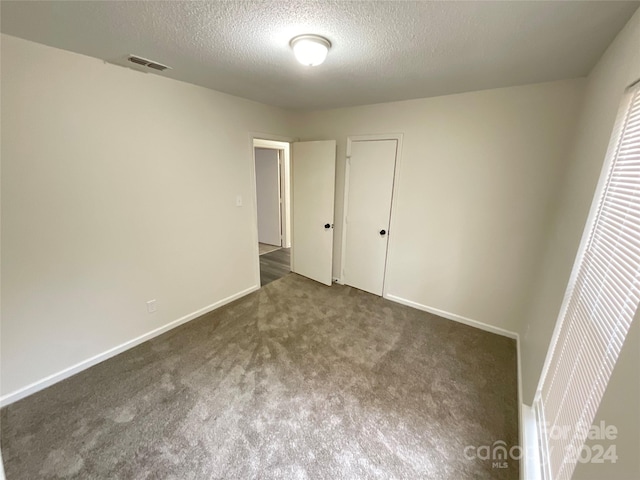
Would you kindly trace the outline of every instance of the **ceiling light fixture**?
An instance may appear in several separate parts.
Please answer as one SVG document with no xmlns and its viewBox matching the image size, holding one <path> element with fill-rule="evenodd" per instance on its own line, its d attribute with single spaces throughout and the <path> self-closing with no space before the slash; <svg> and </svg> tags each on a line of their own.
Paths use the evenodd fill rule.
<svg viewBox="0 0 640 480">
<path fill-rule="evenodd" d="M 322 64 L 326 58 L 331 45 L 330 41 L 322 36 L 306 34 L 294 37 L 290 43 L 296 58 L 301 64 L 309 66 L 316 66 Z"/>
</svg>

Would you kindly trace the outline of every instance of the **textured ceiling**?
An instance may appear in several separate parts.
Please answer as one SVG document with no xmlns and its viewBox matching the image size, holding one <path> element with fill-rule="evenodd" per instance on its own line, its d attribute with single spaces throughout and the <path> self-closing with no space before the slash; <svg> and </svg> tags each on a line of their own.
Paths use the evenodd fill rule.
<svg viewBox="0 0 640 480">
<path fill-rule="evenodd" d="M 638 7 L 640 2 L 591 1 L 413 2 L 322 1 L 119 2 L 83 1 L 1 1 L 1 28 L 4 33 L 118 63 L 130 52 L 174 67 L 162 75 L 273 105 L 297 109 L 312 109 L 375 103 L 585 76 Z M 288 44 L 291 37 L 306 33 L 322 34 L 334 44 L 324 65 L 306 68 L 296 62 Z"/>
</svg>

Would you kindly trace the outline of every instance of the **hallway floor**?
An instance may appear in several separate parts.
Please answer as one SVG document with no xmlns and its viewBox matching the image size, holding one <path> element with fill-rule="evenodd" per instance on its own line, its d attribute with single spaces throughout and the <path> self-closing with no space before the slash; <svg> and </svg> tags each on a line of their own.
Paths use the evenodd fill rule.
<svg viewBox="0 0 640 480">
<path fill-rule="evenodd" d="M 279 248 L 279 249 L 266 254 L 260 255 L 260 270 L 261 286 L 264 286 L 273 281 L 283 277 L 291 272 L 290 261 L 290 248 Z"/>
</svg>

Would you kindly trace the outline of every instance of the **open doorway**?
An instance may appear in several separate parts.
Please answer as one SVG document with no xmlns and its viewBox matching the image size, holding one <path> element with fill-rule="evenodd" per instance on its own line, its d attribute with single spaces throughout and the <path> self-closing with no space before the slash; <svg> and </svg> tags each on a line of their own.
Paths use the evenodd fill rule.
<svg viewBox="0 0 640 480">
<path fill-rule="evenodd" d="M 291 229 L 290 182 L 290 147 L 288 143 L 261 139 L 253 139 L 256 187 L 257 220 L 259 248 L 260 280 L 262 286 L 282 277 L 291 271 Z"/>
</svg>

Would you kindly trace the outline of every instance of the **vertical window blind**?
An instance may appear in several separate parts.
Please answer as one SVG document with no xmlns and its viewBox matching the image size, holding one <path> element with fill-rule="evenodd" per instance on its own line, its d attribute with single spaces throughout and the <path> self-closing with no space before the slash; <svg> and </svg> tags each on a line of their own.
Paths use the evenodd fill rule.
<svg viewBox="0 0 640 480">
<path fill-rule="evenodd" d="M 615 124 L 599 186 L 599 197 L 592 210 L 567 290 L 536 397 L 535 406 L 538 422 L 543 460 L 543 474 L 546 479 L 561 480 L 570 479 L 612 372 L 640 301 L 640 85 L 636 84 L 626 92 Z"/>
</svg>

